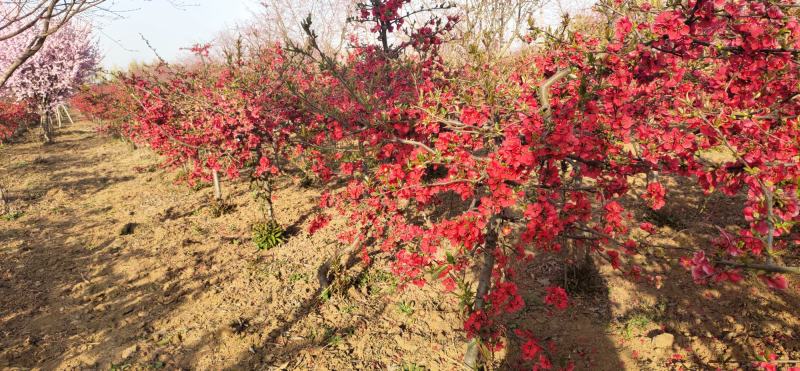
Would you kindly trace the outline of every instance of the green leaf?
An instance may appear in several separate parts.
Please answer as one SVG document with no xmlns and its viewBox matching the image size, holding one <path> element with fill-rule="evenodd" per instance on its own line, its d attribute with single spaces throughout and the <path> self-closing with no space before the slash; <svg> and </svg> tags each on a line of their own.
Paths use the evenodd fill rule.
<svg viewBox="0 0 800 371">
<path fill-rule="evenodd" d="M 456 259 L 455 258 L 450 252 L 446 252 L 446 258 L 448 263 L 450 264 L 454 264 L 456 263 Z"/>
</svg>

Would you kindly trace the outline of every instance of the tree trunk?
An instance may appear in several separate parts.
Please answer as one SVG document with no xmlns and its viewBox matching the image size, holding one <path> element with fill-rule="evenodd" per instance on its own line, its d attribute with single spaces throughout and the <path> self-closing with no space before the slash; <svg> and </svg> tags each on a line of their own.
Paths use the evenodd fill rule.
<svg viewBox="0 0 800 371">
<path fill-rule="evenodd" d="M 273 192 L 271 178 L 267 177 L 264 182 L 265 199 L 267 218 L 269 222 L 275 222 L 274 214 L 274 210 L 272 198 Z"/>
<path fill-rule="evenodd" d="M 0 214 L 5 214 L 7 211 L 7 205 L 8 203 L 5 197 L 5 191 L 2 186 L 1 184 L 0 186 Z"/>
<path fill-rule="evenodd" d="M 53 140 L 54 134 L 54 128 L 55 128 L 52 114 L 48 112 L 46 116 L 47 118 L 47 126 L 49 133 L 50 142 L 54 141 Z"/>
<path fill-rule="evenodd" d="M 491 282 L 492 272 L 495 262 L 495 258 L 493 253 L 497 245 L 498 238 L 497 225 L 497 216 L 490 218 L 488 225 L 488 229 L 484 246 L 484 260 L 482 269 L 478 278 L 478 286 L 476 291 L 475 302 L 473 307 L 473 311 L 483 310 L 485 303 L 484 297 L 488 294 L 491 287 Z M 465 355 L 464 362 L 470 368 L 475 369 L 478 367 L 479 339 L 472 339 L 468 345 Z"/>
<path fill-rule="evenodd" d="M 43 140 L 44 144 L 52 143 L 52 130 L 49 123 L 49 119 L 48 114 L 43 109 L 40 114 L 40 122 L 42 127 L 43 135 Z"/>
<path fill-rule="evenodd" d="M 58 124 L 58 128 L 61 129 L 62 127 L 62 119 L 61 115 L 60 110 L 58 107 L 56 110 L 56 119 Z"/>
<path fill-rule="evenodd" d="M 222 199 L 222 194 L 219 176 L 217 170 L 212 170 L 213 183 L 214 193 L 214 199 L 218 201 Z"/>
</svg>

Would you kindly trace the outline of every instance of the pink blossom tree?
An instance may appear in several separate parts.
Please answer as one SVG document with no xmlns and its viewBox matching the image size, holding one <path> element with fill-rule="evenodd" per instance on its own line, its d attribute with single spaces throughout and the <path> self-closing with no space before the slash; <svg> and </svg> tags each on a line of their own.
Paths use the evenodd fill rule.
<svg viewBox="0 0 800 371">
<path fill-rule="evenodd" d="M 43 130 L 45 143 L 52 142 L 52 123 L 51 114 L 58 105 L 62 104 L 75 92 L 76 88 L 93 76 L 97 70 L 99 59 L 96 40 L 89 25 L 74 22 L 63 27 L 48 38 L 40 50 L 17 69 L 7 82 L 3 90 L 3 94 L 22 100 L 29 101 L 39 114 Z M 17 56 L 24 52 L 32 38 L 36 38 L 35 29 L 17 37 L 0 42 L 0 66 L 5 67 L 15 63 Z"/>
<path fill-rule="evenodd" d="M 22 64 L 41 50 L 46 39 L 71 22 L 77 16 L 83 13 L 89 13 L 99 8 L 106 0 L 11 0 L 0 2 L 0 44 L 14 38 L 23 38 L 28 41 L 18 52 L 9 63 L 5 64 L 0 72 L 0 87 L 4 86 L 8 80 Z M 108 12 L 108 8 L 101 11 Z"/>
</svg>

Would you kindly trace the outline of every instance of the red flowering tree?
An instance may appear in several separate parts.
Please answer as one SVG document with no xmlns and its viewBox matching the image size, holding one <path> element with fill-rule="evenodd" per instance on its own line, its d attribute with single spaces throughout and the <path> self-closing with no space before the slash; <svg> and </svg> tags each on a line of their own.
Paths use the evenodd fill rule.
<svg viewBox="0 0 800 371">
<path fill-rule="evenodd" d="M 420 285 L 431 272 L 449 289 L 476 290 L 465 327 L 469 337 L 480 337 L 488 347 L 497 347 L 506 332 L 497 317 L 520 310 L 524 304 L 516 286 L 516 270 L 535 253 L 570 249 L 596 255 L 635 277 L 643 270 L 626 258 L 652 248 L 645 238 L 632 238 L 654 231 L 648 223 L 637 224 L 621 200 L 632 192 L 632 179 L 642 177 L 648 180 L 640 201 L 655 210 L 665 206 L 667 191 L 660 180 L 664 175 L 697 179 L 708 193 L 718 189 L 730 197 L 745 189 L 748 198 L 744 211 L 751 228 L 722 231 L 716 247 L 692 246 L 696 253 L 684 262 L 698 283 L 741 279 L 742 269 L 755 270 L 769 287 L 786 288 L 786 280 L 779 274 L 799 270 L 782 264 L 781 259 L 796 252 L 798 209 L 797 55 L 798 25 L 789 2 L 692 1 L 658 10 L 632 2 L 604 4 L 616 26 L 607 40 L 578 34 L 548 43 L 546 50 L 524 56 L 510 66 L 447 68 L 434 53 L 409 53 L 416 45 L 437 45 L 436 40 L 418 44 L 410 37 L 406 49 L 391 48 L 387 35 L 403 25 L 405 1 L 372 1 L 361 6 L 361 21 L 373 22 L 380 45 L 359 47 L 342 62 L 314 50 L 313 31 L 308 48 L 295 50 L 321 63 L 313 93 L 298 93 L 321 117 L 309 127 L 326 126 L 331 130 L 314 136 L 313 146 L 339 151 L 309 151 L 322 178 L 340 177 L 348 181 L 346 189 L 324 195 L 320 204 L 348 212 L 357 228 L 342 237 L 369 257 L 368 237 L 378 240 L 375 246 L 394 255 L 396 273 Z M 550 287 L 544 302 L 563 309 L 568 301 L 562 288 Z M 470 285 L 465 274 L 475 265 L 484 267 L 476 285 Z M 543 366 L 551 362 L 545 353 L 530 351 L 523 355 Z M 539 349 L 535 339 L 519 331 L 528 350 Z M 726 155 L 728 160 L 716 163 L 707 159 L 710 150 Z"/>
<path fill-rule="evenodd" d="M 240 47 L 227 53 L 227 61 L 220 63 L 208 60 L 209 45 L 198 45 L 191 49 L 201 57 L 201 63 L 194 66 L 171 66 L 163 63 L 145 74 L 122 77 L 139 107 L 126 130 L 134 140 L 145 143 L 166 157 L 167 165 L 172 167 L 189 166 L 192 170 L 186 175 L 189 182 L 213 180 L 215 187 L 215 199 L 221 200 L 220 178 L 224 176 L 233 179 L 245 175 L 257 186 L 264 201 L 267 224 L 277 230 L 272 203 L 274 177 L 278 174 L 291 149 L 287 142 L 290 133 L 289 126 L 295 119 L 296 110 L 291 109 L 296 97 L 289 95 L 283 87 L 283 75 L 288 72 L 283 61 L 282 50 L 275 46 L 253 51 L 246 56 Z"/>
<path fill-rule="evenodd" d="M 314 173 L 329 188 L 319 199 L 324 211 L 310 225 L 311 232 L 325 226 L 333 212 L 346 214 L 353 228 L 339 235 L 367 264 L 378 250 L 392 256 L 393 272 L 411 284 L 439 281 L 445 290 L 470 298 L 464 307 L 465 333 L 473 340 L 465 358 L 470 365 L 479 365 L 478 348 L 499 349 L 509 337 L 522 343 L 522 358 L 540 368 L 553 367 L 552 349 L 542 346 L 530 329 L 507 330 L 502 318 L 526 306 L 518 287 L 518 271 L 534 261 L 533 255 L 566 251 L 573 257 L 602 260 L 634 279 L 647 274 L 631 257 L 655 258 L 649 238 L 656 228 L 634 218 L 633 208 L 660 209 L 671 201 L 664 177 L 694 180 L 707 192 L 747 196 L 743 210 L 744 228 L 722 226 L 713 246 L 682 246 L 691 253 L 682 260 L 698 284 L 740 280 L 751 271 L 772 289 L 786 289 L 785 273 L 796 273 L 797 224 L 800 219 L 798 119 L 800 32 L 796 8 L 790 1 L 696 0 L 672 2 L 660 9 L 637 1 L 603 2 L 599 8 L 612 26 L 603 36 L 564 32 L 561 37 L 546 36 L 540 46 L 493 65 L 485 63 L 450 64 L 438 51 L 458 18 L 414 9 L 407 0 L 371 0 L 360 4 L 354 21 L 366 23 L 378 42 L 354 38 L 348 55 L 328 55 L 319 47 L 310 19 L 302 25 L 309 38 L 304 44 L 289 44 L 290 56 L 275 47 L 243 59 L 240 52 L 229 54 L 228 62 L 176 68 L 159 67 L 149 76 L 131 76 L 126 80 L 140 108 L 129 130 L 131 135 L 165 155 L 170 166 L 191 165 L 190 179 L 207 179 L 218 173 L 237 178 L 243 172 L 261 184 L 270 206 L 272 181 L 291 157 Z M 559 311 L 569 307 L 566 289 L 552 285 L 543 292 L 543 303 Z M 204 56 L 209 48 L 199 45 L 194 50 Z"/>
<path fill-rule="evenodd" d="M 785 288 L 785 279 L 778 274 L 800 271 L 782 264 L 782 257 L 791 256 L 798 237 L 794 229 L 799 212 L 797 181 L 800 174 L 798 165 L 797 82 L 798 45 L 800 36 L 795 9 L 787 2 L 699 1 L 657 11 L 646 4 L 626 3 L 615 5 L 619 15 L 612 16 L 616 26 L 613 40 L 603 43 L 596 40 L 584 40 L 574 51 L 584 55 L 606 53 L 598 61 L 585 58 L 577 63 L 559 57 L 553 63 L 572 64 L 579 73 L 591 72 L 595 82 L 582 95 L 592 99 L 583 115 L 611 133 L 626 157 L 615 165 L 607 158 L 602 165 L 645 169 L 651 176 L 643 198 L 655 209 L 664 205 L 665 190 L 654 174 L 665 174 L 695 178 L 707 193 L 718 191 L 731 197 L 742 191 L 748 195 L 743 212 L 750 228 L 722 231 L 714 249 L 699 249 L 693 258 L 685 261 L 697 282 L 739 279 L 740 268 L 751 268 L 763 272 L 762 279 L 772 288 Z M 725 160 L 712 161 L 710 153 L 720 154 Z"/>
<path fill-rule="evenodd" d="M 126 125 L 132 120 L 132 116 L 136 109 L 136 103 L 120 81 L 113 79 L 83 86 L 82 86 L 76 95 L 71 98 L 69 102 L 71 107 L 76 109 L 90 119 L 98 124 L 98 130 L 116 137 L 123 137 Z"/>
</svg>

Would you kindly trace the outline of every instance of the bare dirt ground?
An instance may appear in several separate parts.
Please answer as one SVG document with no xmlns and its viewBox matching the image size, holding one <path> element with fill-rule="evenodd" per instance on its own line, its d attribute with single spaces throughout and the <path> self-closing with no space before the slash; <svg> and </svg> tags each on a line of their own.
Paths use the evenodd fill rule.
<svg viewBox="0 0 800 371">
<path fill-rule="evenodd" d="M 312 236 L 305 232 L 318 190 L 298 187 L 288 178 L 276 199 L 278 220 L 295 231 L 286 244 L 266 252 L 257 251 L 250 239 L 250 227 L 262 214 L 246 184 L 223 184 L 233 211 L 215 218 L 209 205 L 210 188 L 194 189 L 174 182 L 176 174 L 158 168 L 159 158 L 145 150 L 134 150 L 119 141 L 96 134 L 91 123 L 81 122 L 61 130 L 54 145 L 40 146 L 32 135 L 0 149 L 0 181 L 10 192 L 12 211 L 0 218 L 0 369 L 405 369 L 459 370 L 466 343 L 456 297 L 440 295 L 439 287 L 400 289 L 385 265 L 351 267 L 352 285 L 326 299 L 320 298 L 318 270 L 338 249 L 335 236 L 342 228 L 342 220 Z M 507 318 L 507 328 L 526 327 L 557 347 L 554 354 L 558 362 L 573 361 L 577 369 L 605 370 L 720 369 L 746 368 L 763 353 L 776 353 L 782 360 L 800 360 L 800 301 L 795 280 L 789 292 L 771 293 L 753 277 L 740 285 L 696 286 L 668 250 L 659 264 L 644 265 L 646 271 L 663 272 L 663 285 L 623 276 L 601 263 L 595 272 L 567 272 L 554 257 L 544 258 L 534 268 L 521 272 L 527 309 Z M 737 205 L 683 190 L 669 197 L 684 197 L 680 206 L 649 216 L 665 235 L 659 242 L 678 247 L 708 243 L 703 237 L 716 225 L 739 223 Z M 548 313 L 541 301 L 544 286 L 571 282 L 571 306 L 566 312 Z M 520 369 L 513 346 L 495 354 L 495 369 Z"/>
</svg>

